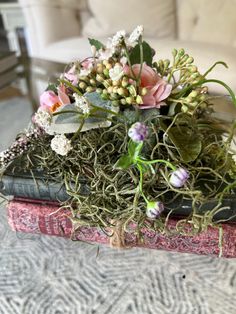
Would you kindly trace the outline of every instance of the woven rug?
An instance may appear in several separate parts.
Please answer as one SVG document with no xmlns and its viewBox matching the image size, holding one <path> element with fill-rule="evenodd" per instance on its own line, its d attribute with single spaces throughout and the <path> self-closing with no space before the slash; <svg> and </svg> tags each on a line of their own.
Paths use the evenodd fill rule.
<svg viewBox="0 0 236 314">
<path fill-rule="evenodd" d="M 0 314 L 165 314 L 208 314 L 212 313 L 221 314 L 234 314 L 236 307 L 236 259 L 230 260 L 201 256 L 143 249 L 117 250 L 106 247 L 70 241 L 65 239 L 45 236 L 16 233 L 12 232 L 7 223 L 5 207 L 1 205 L 0 214 Z M 25 99 L 17 98 L 0 103 L 0 148 L 5 148 L 19 130 L 25 126 L 30 117 L 30 106 Z"/>
</svg>

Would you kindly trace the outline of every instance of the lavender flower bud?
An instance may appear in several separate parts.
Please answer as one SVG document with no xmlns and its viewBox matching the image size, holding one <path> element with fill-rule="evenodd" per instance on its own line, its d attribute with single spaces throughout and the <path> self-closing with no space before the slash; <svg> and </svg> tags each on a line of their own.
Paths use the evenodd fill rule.
<svg viewBox="0 0 236 314">
<path fill-rule="evenodd" d="M 153 219 L 157 219 L 163 211 L 164 209 L 164 204 L 162 202 L 158 201 L 151 201 L 153 202 L 148 202 L 147 207 L 146 214 L 148 218 Z"/>
<path fill-rule="evenodd" d="M 135 142 L 142 142 L 147 138 L 148 134 L 148 129 L 146 125 L 140 122 L 135 122 L 131 127 L 128 132 L 128 136 Z"/>
<path fill-rule="evenodd" d="M 179 188 L 183 186 L 185 184 L 189 177 L 189 173 L 186 169 L 182 168 L 176 169 L 178 170 L 173 171 L 170 177 L 169 183 L 173 186 L 177 188 Z"/>
</svg>

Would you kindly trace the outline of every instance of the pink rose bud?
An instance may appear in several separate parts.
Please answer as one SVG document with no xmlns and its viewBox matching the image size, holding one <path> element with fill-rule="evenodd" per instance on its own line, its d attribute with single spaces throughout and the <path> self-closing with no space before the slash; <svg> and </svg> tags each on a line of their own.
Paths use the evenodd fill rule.
<svg viewBox="0 0 236 314">
<path fill-rule="evenodd" d="M 53 91 L 49 90 L 43 92 L 40 97 L 40 104 L 41 108 L 42 108 L 46 110 L 54 111 L 53 109 L 59 106 L 60 101 L 59 98 Z"/>
<path fill-rule="evenodd" d="M 130 128 L 128 132 L 128 136 L 135 142 L 142 142 L 147 138 L 148 134 L 148 129 L 146 125 L 140 122 L 135 122 Z"/>
<path fill-rule="evenodd" d="M 163 211 L 164 209 L 164 204 L 162 202 L 158 201 L 151 201 L 153 202 L 148 202 L 147 207 L 146 214 L 148 218 L 153 219 L 157 219 Z"/>
<path fill-rule="evenodd" d="M 183 186 L 185 184 L 189 177 L 189 173 L 186 169 L 182 168 L 176 169 L 178 170 L 173 171 L 170 177 L 169 183 L 174 187 L 179 188 Z"/>
</svg>

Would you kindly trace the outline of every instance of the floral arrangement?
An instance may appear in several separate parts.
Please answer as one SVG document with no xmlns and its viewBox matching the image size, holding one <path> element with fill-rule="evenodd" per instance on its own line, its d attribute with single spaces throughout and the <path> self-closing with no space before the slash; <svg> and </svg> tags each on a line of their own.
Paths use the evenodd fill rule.
<svg viewBox="0 0 236 314">
<path fill-rule="evenodd" d="M 30 170 L 36 165 L 55 181 L 64 181 L 69 197 L 68 201 L 61 204 L 62 208 L 70 208 L 72 212 L 72 220 L 75 226 L 87 225 L 101 227 L 104 231 L 118 221 L 126 231 L 128 223 L 135 223 L 138 231 L 145 226 L 164 233 L 186 233 L 185 225 L 189 225 L 188 234 L 195 234 L 204 230 L 210 225 L 219 227 L 220 223 L 213 220 L 214 215 L 222 209 L 221 201 L 226 194 L 235 194 L 236 170 L 234 152 L 231 147 L 235 125 L 229 124 L 214 117 L 214 102 L 205 84 L 211 82 L 223 85 L 232 97 L 232 103 L 236 106 L 236 99 L 232 90 L 222 81 L 206 78 L 212 69 L 219 64 L 227 67 L 223 61 L 216 62 L 206 73 L 200 73 L 192 58 L 182 49 L 172 51 L 173 60 L 158 60 L 155 56 L 155 52 L 143 38 L 143 26 L 138 26 L 128 37 L 125 31 L 119 31 L 105 44 L 90 38 L 92 56 L 82 61 L 78 60 L 68 66 L 58 80 L 58 84 L 50 84 L 40 98 L 40 105 L 26 134 L 20 134 L 16 142 L 7 150 L 1 154 L 0 164 L 3 172 L 15 157 L 21 158 L 21 166 Z M 167 220 L 173 215 L 184 199 L 192 201 L 192 213 L 179 221 L 175 230 L 168 230 Z M 80 195 L 79 190 L 81 182 L 80 178 L 84 178 L 91 189 L 88 195 Z M 216 206 L 209 211 L 202 212 L 200 207 L 212 200 L 217 200 Z"/>
</svg>

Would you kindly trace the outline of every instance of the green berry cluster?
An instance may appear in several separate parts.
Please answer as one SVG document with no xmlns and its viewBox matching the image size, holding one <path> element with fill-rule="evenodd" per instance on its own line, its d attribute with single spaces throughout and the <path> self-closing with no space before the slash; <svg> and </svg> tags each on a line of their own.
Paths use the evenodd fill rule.
<svg viewBox="0 0 236 314">
<path fill-rule="evenodd" d="M 178 50 L 174 49 L 172 52 L 173 58 L 174 58 L 173 65 L 171 69 L 171 73 L 177 72 L 178 71 L 179 72 L 179 76 L 178 80 L 176 84 L 179 85 L 184 86 L 188 84 L 196 84 L 202 79 L 202 75 L 199 72 L 197 67 L 193 64 L 194 60 L 192 57 L 185 53 L 185 50 L 182 48 Z"/>
<path fill-rule="evenodd" d="M 82 93 L 97 91 L 100 94 L 102 99 L 106 100 L 110 100 L 114 102 L 114 104 L 131 105 L 138 105 L 142 104 L 142 96 L 147 95 L 147 89 L 140 87 L 136 87 L 135 82 L 130 79 L 128 75 L 124 74 L 120 79 L 116 81 L 111 79 L 109 74 L 109 70 L 113 68 L 115 65 L 120 64 L 111 58 L 108 60 L 100 61 L 95 64 L 90 74 L 86 76 L 80 78 L 78 85 L 79 88 Z"/>
</svg>

